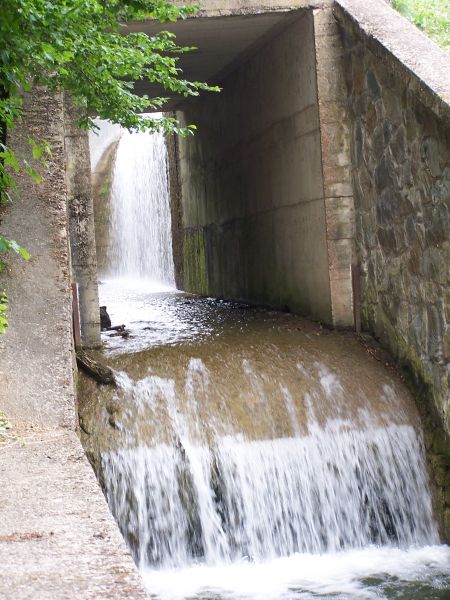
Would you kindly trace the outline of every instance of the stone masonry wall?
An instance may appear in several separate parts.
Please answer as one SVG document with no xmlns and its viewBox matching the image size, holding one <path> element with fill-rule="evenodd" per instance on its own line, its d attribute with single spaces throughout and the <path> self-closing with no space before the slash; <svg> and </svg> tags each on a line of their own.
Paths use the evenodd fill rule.
<svg viewBox="0 0 450 600">
<path fill-rule="evenodd" d="M 352 151 L 354 191 L 356 215 L 356 242 L 361 275 L 361 313 L 363 329 L 373 332 L 411 372 L 417 386 L 419 406 L 426 417 L 427 443 L 438 486 L 443 493 L 445 529 L 450 535 L 450 500 L 446 433 L 450 432 L 449 371 L 450 348 L 448 323 L 450 316 L 449 266 L 450 150 L 450 107 L 423 85 L 419 78 L 375 39 L 362 33 L 358 25 L 343 10 L 336 10 L 344 40 L 349 112 L 352 124 Z M 424 36 L 407 28 L 407 35 Z"/>
</svg>

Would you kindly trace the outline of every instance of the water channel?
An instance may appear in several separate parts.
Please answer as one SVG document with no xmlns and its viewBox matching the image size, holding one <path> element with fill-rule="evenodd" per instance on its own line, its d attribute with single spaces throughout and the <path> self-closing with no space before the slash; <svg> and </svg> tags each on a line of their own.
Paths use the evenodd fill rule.
<svg viewBox="0 0 450 600">
<path fill-rule="evenodd" d="M 104 489 L 111 510 L 141 572 L 151 598 L 163 600 L 286 600 L 322 598 L 357 599 L 387 598 L 443 600 L 450 597 L 450 549 L 440 543 L 432 507 L 420 422 L 414 402 L 395 371 L 375 359 L 353 334 L 332 332 L 298 316 L 211 298 L 199 298 L 174 289 L 165 145 L 161 137 L 123 133 L 118 147 L 113 178 L 110 229 L 112 251 L 109 270 L 103 274 L 99 293 L 115 324 L 125 323 L 130 331 L 128 339 L 104 334 L 103 358 L 117 371 L 119 384 L 115 390 L 80 377 L 80 419 L 83 443 Z"/>
</svg>

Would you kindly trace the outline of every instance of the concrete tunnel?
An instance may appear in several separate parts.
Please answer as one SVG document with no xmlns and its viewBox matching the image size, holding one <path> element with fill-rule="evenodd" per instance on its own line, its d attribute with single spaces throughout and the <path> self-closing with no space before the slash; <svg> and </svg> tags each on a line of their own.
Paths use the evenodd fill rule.
<svg viewBox="0 0 450 600">
<path fill-rule="evenodd" d="M 181 65 L 187 79 L 204 81 L 222 86 L 222 93 L 204 93 L 198 98 L 172 98 L 168 105 L 183 125 L 195 123 L 198 128 L 194 137 L 171 139 L 169 144 L 174 256 L 178 287 L 190 292 L 243 300 L 301 313 L 330 325 L 349 327 L 354 325 L 351 265 L 353 254 L 353 202 L 350 175 L 350 153 L 344 106 L 344 82 L 339 61 L 340 39 L 330 10 L 300 10 L 194 18 L 162 26 L 151 21 L 129 24 L 129 31 L 144 31 L 150 35 L 161 28 L 174 32 L 180 45 L 195 46 L 199 49 L 182 56 Z M 140 82 L 135 85 L 140 94 L 159 95 L 162 90 Z"/>
</svg>

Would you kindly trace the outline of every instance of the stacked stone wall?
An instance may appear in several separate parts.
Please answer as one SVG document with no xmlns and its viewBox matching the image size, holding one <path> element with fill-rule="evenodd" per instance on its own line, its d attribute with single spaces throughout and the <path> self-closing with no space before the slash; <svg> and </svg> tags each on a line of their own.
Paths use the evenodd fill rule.
<svg viewBox="0 0 450 600">
<path fill-rule="evenodd" d="M 345 13 L 338 12 L 345 49 L 344 57 L 348 92 L 348 105 L 352 128 L 352 143 L 353 179 L 356 216 L 356 244 L 361 276 L 361 313 L 363 329 L 373 332 L 409 370 L 415 381 L 420 408 L 427 421 L 427 441 L 437 483 L 444 503 L 445 528 L 450 534 L 450 508 L 448 462 L 448 434 L 450 430 L 449 371 L 450 265 L 449 241 L 450 177 L 450 107 L 425 86 L 405 65 L 371 37 L 364 35 Z"/>
</svg>

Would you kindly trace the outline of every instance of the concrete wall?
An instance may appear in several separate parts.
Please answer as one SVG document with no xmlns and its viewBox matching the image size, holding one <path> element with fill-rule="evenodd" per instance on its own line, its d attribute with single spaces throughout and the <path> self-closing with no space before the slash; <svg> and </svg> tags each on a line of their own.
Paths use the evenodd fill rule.
<svg viewBox="0 0 450 600">
<path fill-rule="evenodd" d="M 357 324 L 358 317 L 353 305 L 352 267 L 355 258 L 354 239 L 355 231 L 353 190 L 351 173 L 350 126 L 348 115 L 344 67 L 342 59 L 343 50 L 339 31 L 331 9 L 321 9 L 313 10 L 315 52 L 320 133 L 324 205 L 326 221 L 326 234 L 332 317 L 332 325 L 342 327 L 352 327 Z"/>
<path fill-rule="evenodd" d="M 286 11 L 301 8 L 311 8 L 328 6 L 332 6 L 333 0 L 225 0 L 203 0 L 200 4 L 200 16 L 226 16 L 232 14 L 256 14 L 266 12 Z M 184 0 L 176 0 L 177 4 L 185 5 Z"/>
<path fill-rule="evenodd" d="M 104 151 L 92 170 L 92 187 L 94 207 L 95 225 L 95 237 L 97 260 L 98 274 L 100 277 L 108 271 L 109 263 L 111 241 L 110 236 L 111 190 L 112 180 L 118 141 L 113 141 Z"/>
<path fill-rule="evenodd" d="M 358 258 L 361 269 L 361 310 L 363 327 L 376 335 L 401 363 L 409 368 L 419 392 L 417 398 L 425 420 L 428 449 L 444 509 L 446 537 L 450 538 L 450 485 L 448 436 L 450 428 L 449 365 L 450 269 L 450 105 L 444 98 L 450 99 L 450 57 L 382 2 L 374 2 L 364 11 L 352 0 L 345 0 L 337 11 L 346 50 L 345 58 L 352 132 L 353 173 L 356 213 Z"/>
<path fill-rule="evenodd" d="M 64 135 L 67 199 L 73 277 L 78 286 L 79 308 L 81 327 L 81 341 L 85 348 L 101 347 L 97 265 L 93 201 L 88 133 L 78 127 L 79 111 L 66 94 L 64 101 Z"/>
<path fill-rule="evenodd" d="M 4 235 L 16 240 L 30 251 L 31 259 L 27 262 L 16 256 L 10 255 L 5 259 L 8 265 L 7 271 L 0 275 L 0 289 L 5 288 L 10 299 L 9 324 L 6 334 L 0 336 L 0 406 L 14 423 L 26 420 L 31 411 L 38 426 L 75 427 L 72 351 L 70 276 L 70 257 L 68 237 L 64 131 L 64 102 L 60 95 L 53 97 L 45 90 L 39 89 L 25 96 L 25 116 L 21 124 L 9 132 L 8 138 L 18 157 L 32 160 L 28 138 L 32 137 L 36 140 L 47 140 L 51 146 L 52 156 L 47 159 L 47 167 L 37 166 L 44 180 L 38 185 L 24 172 L 17 176 L 17 188 L 14 192 L 14 202 L 1 211 L 1 230 Z"/>
<path fill-rule="evenodd" d="M 9 437 L 1 439 L 0 534 L 0 563 L 3 567 L 0 582 L 0 598 L 7 600 L 23 600 L 31 598 L 118 598 L 143 599 L 147 597 L 142 584 L 75 432 L 78 422 L 75 395 L 72 333 L 71 266 L 67 202 L 74 179 L 66 176 L 69 124 L 62 94 L 53 95 L 44 89 L 35 89 L 24 98 L 24 117 L 8 135 L 8 141 L 20 159 L 32 160 L 29 138 L 49 141 L 52 152 L 45 166 L 37 165 L 43 183 L 37 184 L 24 172 L 14 176 L 17 182 L 13 203 L 0 210 L 0 231 L 6 236 L 15 239 L 29 250 L 31 257 L 28 263 L 16 256 L 6 256 L 7 270 L 0 275 L 0 289 L 6 289 L 10 300 L 9 325 L 6 333 L 0 336 L 0 412 L 4 413 L 13 426 Z M 77 138 L 84 134 L 71 128 L 72 141 L 71 150 L 85 147 Z M 89 153 L 79 156 L 80 162 L 88 159 Z M 78 190 L 72 186 L 72 193 L 76 198 Z"/>
<path fill-rule="evenodd" d="M 71 295 L 67 301 L 68 286 L 73 270 L 79 286 L 82 340 L 86 348 L 100 345 L 97 274 L 87 132 L 78 129 L 76 112 L 68 100 L 58 95 L 52 97 L 46 90 L 35 89 L 31 95 L 25 94 L 25 120 L 8 133 L 10 141 L 20 159 L 32 160 L 29 136 L 39 141 L 48 140 L 53 155 L 47 159 L 45 168 L 40 164 L 34 165 L 38 171 L 45 174 L 42 184 L 35 185 L 25 172 L 18 175 L 17 204 L 5 210 L 2 219 L 6 237 L 15 238 L 31 252 L 32 258 L 28 264 L 18 259 L 10 258 L 12 278 L 6 277 L 5 284 L 11 295 L 11 321 L 26 321 L 29 326 L 28 331 L 10 328 L 7 339 L 12 340 L 14 335 L 25 336 L 22 340 L 17 340 L 18 347 L 33 347 L 33 339 L 40 336 L 40 318 L 45 322 L 47 315 L 55 314 L 55 331 L 66 337 L 71 328 Z M 42 374 L 39 368 L 29 379 L 31 389 L 35 389 Z M 35 349 L 39 351 L 40 345 L 52 347 L 54 335 L 36 342 Z M 17 309 L 17 297 L 31 298 L 29 302 L 21 302 Z M 69 246 L 67 234 L 71 237 L 71 258 L 66 257 Z M 24 315 L 13 315 L 16 310 L 25 311 Z M 70 353 L 70 344 L 64 345 Z"/>
<path fill-rule="evenodd" d="M 328 323 L 333 323 L 322 157 L 322 146 L 316 72 L 316 47 L 314 37 L 315 14 L 309 11 L 299 14 L 299 19 L 268 42 L 223 81 L 221 95 L 204 97 L 195 108 L 180 115 L 183 123 L 195 122 L 199 129 L 194 137 L 181 141 L 179 151 L 184 253 L 184 289 L 195 292 L 243 299 L 298 311 Z M 350 298 L 344 320 L 352 322 Z"/>
</svg>

